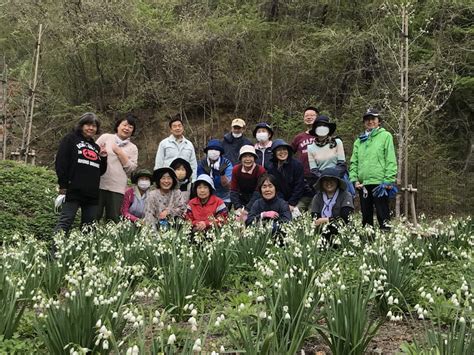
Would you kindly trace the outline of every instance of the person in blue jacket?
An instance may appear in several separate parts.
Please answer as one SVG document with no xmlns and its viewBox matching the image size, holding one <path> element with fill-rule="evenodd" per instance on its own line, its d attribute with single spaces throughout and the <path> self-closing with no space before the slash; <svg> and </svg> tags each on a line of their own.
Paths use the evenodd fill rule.
<svg viewBox="0 0 474 355">
<path fill-rule="evenodd" d="M 293 213 L 298 203 L 305 193 L 311 191 L 306 186 L 304 175 L 304 168 L 302 163 L 293 157 L 294 153 L 292 146 L 281 139 L 276 139 L 272 145 L 272 161 L 273 163 L 268 172 L 275 177 L 279 187 L 279 196 L 288 202 L 290 210 Z"/>
<path fill-rule="evenodd" d="M 273 223 L 272 232 L 274 234 L 280 232 L 280 227 L 281 223 L 285 223 L 292 220 L 292 216 L 287 202 L 281 198 L 277 196 L 278 192 L 278 183 L 275 177 L 269 174 L 261 175 L 258 186 L 259 193 L 261 194 L 261 198 L 255 201 L 255 202 L 252 206 L 247 219 L 245 223 L 247 226 L 257 222 L 268 223 Z"/>
<path fill-rule="evenodd" d="M 215 188 L 215 195 L 224 201 L 227 207 L 229 208 L 231 203 L 230 196 L 230 188 L 232 177 L 232 172 L 233 166 L 229 159 L 223 157 L 224 151 L 222 144 L 218 139 L 210 139 L 204 150 L 206 157 L 198 163 L 197 174 L 199 176 L 203 174 L 209 175 L 213 180 Z"/>
</svg>

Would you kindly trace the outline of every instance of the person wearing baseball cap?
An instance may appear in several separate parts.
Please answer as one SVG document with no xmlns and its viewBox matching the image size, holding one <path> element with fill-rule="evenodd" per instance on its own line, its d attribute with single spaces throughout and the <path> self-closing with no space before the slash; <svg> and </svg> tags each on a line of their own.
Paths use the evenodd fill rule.
<svg viewBox="0 0 474 355">
<path fill-rule="evenodd" d="M 389 222 L 390 218 L 389 201 L 389 190 L 396 190 L 397 163 L 392 134 L 380 126 L 381 120 L 380 113 L 374 109 L 368 109 L 363 115 L 363 122 L 365 130 L 354 142 L 349 173 L 350 181 L 354 184 L 355 188 L 359 191 L 363 225 L 373 225 L 373 220 L 374 204 L 378 222 L 381 230 L 390 230 Z"/>
<path fill-rule="evenodd" d="M 231 127 L 231 132 L 225 134 L 222 143 L 222 147 L 224 152 L 223 156 L 231 161 L 232 165 L 235 165 L 239 163 L 239 152 L 241 147 L 245 145 L 252 145 L 251 141 L 244 136 L 246 124 L 244 120 L 240 118 L 236 118 L 232 120 Z"/>
</svg>

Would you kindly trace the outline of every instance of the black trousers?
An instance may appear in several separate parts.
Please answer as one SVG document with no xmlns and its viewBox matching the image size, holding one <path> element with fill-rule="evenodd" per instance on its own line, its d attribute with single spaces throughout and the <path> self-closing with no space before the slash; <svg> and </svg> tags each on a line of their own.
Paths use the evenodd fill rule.
<svg viewBox="0 0 474 355">
<path fill-rule="evenodd" d="M 54 231 L 56 233 L 61 230 L 65 231 L 67 233 L 70 229 L 74 221 L 76 215 L 79 208 L 81 208 L 81 227 L 87 224 L 91 224 L 96 220 L 97 212 L 97 204 L 92 205 L 92 204 L 83 203 L 76 201 L 68 201 L 63 204 L 62 208 L 61 213 Z"/>
<path fill-rule="evenodd" d="M 374 196 L 372 192 L 373 189 L 379 185 L 364 185 L 367 191 L 367 196 L 364 197 L 363 189 L 360 189 L 359 192 L 360 201 L 362 216 L 362 223 L 364 226 L 368 224 L 372 226 L 374 225 L 373 217 L 374 209 L 375 204 L 376 215 L 380 228 L 386 230 L 391 229 L 388 225 L 390 219 L 389 200 L 388 196 L 378 197 Z"/>
</svg>

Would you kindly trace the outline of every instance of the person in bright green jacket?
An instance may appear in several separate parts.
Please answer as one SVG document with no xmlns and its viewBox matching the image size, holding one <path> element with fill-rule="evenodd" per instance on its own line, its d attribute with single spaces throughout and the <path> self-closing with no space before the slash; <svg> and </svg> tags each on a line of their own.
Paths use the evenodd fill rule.
<svg viewBox="0 0 474 355">
<path fill-rule="evenodd" d="M 373 209 L 375 204 L 377 218 L 379 225 L 382 230 L 389 230 L 390 211 L 389 208 L 389 196 L 393 194 L 396 190 L 395 181 L 396 183 L 397 165 L 393 138 L 390 133 L 380 126 L 381 119 L 378 111 L 370 108 L 363 116 L 365 132 L 358 137 L 354 143 L 349 173 L 350 179 L 359 192 L 362 215 L 362 221 L 363 225 L 373 225 Z"/>
</svg>

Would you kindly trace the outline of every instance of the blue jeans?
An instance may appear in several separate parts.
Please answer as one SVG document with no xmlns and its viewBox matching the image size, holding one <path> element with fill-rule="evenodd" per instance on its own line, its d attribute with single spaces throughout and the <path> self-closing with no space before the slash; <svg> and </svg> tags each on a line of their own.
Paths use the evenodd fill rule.
<svg viewBox="0 0 474 355">
<path fill-rule="evenodd" d="M 62 206 L 61 214 L 59 218 L 56 226 L 54 229 L 54 234 L 62 230 L 68 233 L 74 221 L 77 212 L 80 207 L 81 209 L 81 227 L 87 224 L 91 224 L 96 220 L 97 216 L 98 207 L 99 206 L 77 201 L 66 201 Z"/>
</svg>

